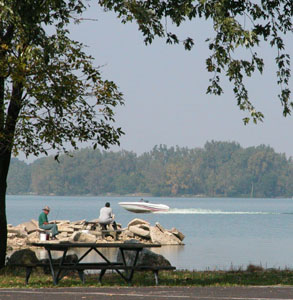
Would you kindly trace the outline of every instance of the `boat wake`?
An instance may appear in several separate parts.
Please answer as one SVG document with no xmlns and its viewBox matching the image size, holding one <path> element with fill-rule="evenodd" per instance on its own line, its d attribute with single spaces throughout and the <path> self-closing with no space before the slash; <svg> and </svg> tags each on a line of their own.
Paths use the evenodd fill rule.
<svg viewBox="0 0 293 300">
<path fill-rule="evenodd" d="M 231 211 L 212 210 L 196 208 L 188 208 L 184 209 L 180 208 L 171 208 L 167 211 L 161 212 L 154 212 L 157 214 L 202 214 L 221 215 L 270 215 L 272 214 L 277 215 L 282 213 L 274 212 L 259 212 Z"/>
</svg>

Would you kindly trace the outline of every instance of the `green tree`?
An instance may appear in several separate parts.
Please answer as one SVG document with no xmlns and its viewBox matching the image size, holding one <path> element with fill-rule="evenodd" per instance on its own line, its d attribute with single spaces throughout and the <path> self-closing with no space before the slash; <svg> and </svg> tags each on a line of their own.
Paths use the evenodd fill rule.
<svg viewBox="0 0 293 300">
<path fill-rule="evenodd" d="M 26 163 L 21 161 L 14 157 L 11 161 L 11 165 L 8 176 L 8 186 L 7 193 L 14 194 L 18 194 L 27 193 L 30 191 L 31 185 L 31 175 L 30 168 Z"/>
<path fill-rule="evenodd" d="M 264 68 L 264 61 L 262 57 L 262 47 L 266 45 L 271 46 L 276 52 L 275 62 L 277 67 L 276 80 L 280 88 L 279 98 L 283 107 L 284 117 L 291 113 L 293 104 L 290 98 L 289 80 L 291 75 L 290 64 L 290 57 L 286 50 L 285 35 L 293 32 L 292 20 L 293 12 L 293 5 L 292 0 L 261 0 L 257 1 L 213 0 L 167 0 L 163 1 L 153 0 L 99 0 L 100 4 L 107 10 L 115 11 L 124 23 L 136 21 L 139 29 L 145 37 L 145 43 L 150 44 L 157 37 L 165 37 L 167 44 L 175 44 L 182 43 L 187 51 L 191 49 L 197 41 L 189 37 L 180 37 L 170 28 L 179 27 L 185 22 L 200 19 L 204 19 L 207 26 L 212 25 L 213 36 L 207 36 L 208 51 L 209 55 L 206 60 L 207 71 L 211 73 L 210 84 L 207 89 L 208 94 L 222 95 L 221 78 L 225 75 L 232 83 L 236 102 L 240 109 L 248 112 L 248 117 L 244 118 L 245 125 L 251 117 L 253 121 L 263 120 L 263 113 L 256 110 L 249 98 L 248 90 L 245 85 L 246 77 L 251 77 L 255 71 L 262 73 Z"/>
<path fill-rule="evenodd" d="M 25 193 L 30 191 L 39 194 L 76 195 L 100 195 L 110 193 L 122 194 L 135 193 L 148 193 L 159 196 L 194 195 L 237 197 L 245 196 L 264 197 L 292 197 L 292 181 L 293 167 L 291 158 L 287 159 L 285 154 L 276 153 L 272 148 L 263 145 L 256 147 L 242 148 L 237 143 L 229 142 L 217 142 L 213 141 L 206 143 L 204 149 L 191 149 L 175 147 L 155 146 L 152 151 L 138 156 L 134 153 L 126 151 L 112 152 L 95 150 L 88 148 L 77 151 L 70 152 L 70 156 L 66 155 L 60 155 L 58 163 L 53 156 L 39 159 L 28 165 L 16 159 L 12 160 L 9 176 L 10 193 Z"/>
<path fill-rule="evenodd" d="M 136 189 L 138 185 L 139 176 L 137 176 L 136 167 L 136 165 L 137 157 L 135 153 L 126 151 L 122 151 L 116 154 L 116 164 L 115 168 L 116 172 L 116 175 L 114 179 L 115 185 L 115 189 L 114 191 L 119 194 L 123 194 L 132 193 L 136 192 Z"/>
<path fill-rule="evenodd" d="M 0 2 L 0 267 L 4 267 L 6 250 L 7 227 L 5 203 L 5 198 L 7 186 L 7 177 L 12 153 L 16 154 L 21 151 L 28 155 L 33 154 L 47 153 L 48 149 L 54 149 L 58 153 L 65 151 L 69 144 L 76 150 L 79 142 L 91 140 L 94 147 L 100 145 L 105 148 L 112 144 L 118 144 L 122 133 L 121 128 L 114 128 L 114 107 L 123 103 L 122 95 L 113 82 L 102 79 L 99 69 L 93 66 L 93 58 L 83 52 L 83 45 L 69 38 L 66 26 L 74 18 L 78 18 L 86 8 L 82 0 L 6 0 Z"/>
<path fill-rule="evenodd" d="M 247 170 L 251 180 L 251 194 L 254 194 L 256 196 L 269 197 L 273 197 L 277 196 L 281 194 L 283 189 L 283 194 L 286 194 L 283 187 L 286 183 L 281 180 L 285 178 L 283 174 L 285 171 L 286 173 L 290 170 L 290 166 L 286 160 L 284 156 L 276 154 L 272 148 L 262 145 L 255 148 L 253 152 L 250 156 L 247 162 Z"/>
<path fill-rule="evenodd" d="M 32 177 L 32 182 L 31 184 L 32 192 L 39 195 L 43 194 L 47 195 L 52 194 L 63 195 L 66 190 L 66 186 L 64 180 L 64 175 L 62 161 L 64 157 L 60 158 L 60 164 L 55 160 L 53 156 L 46 158 L 42 158 L 32 165 L 31 171 Z"/>
<path fill-rule="evenodd" d="M 143 185 L 144 189 L 141 191 L 145 193 L 150 193 L 156 196 L 166 195 L 166 194 L 170 193 L 170 189 L 166 183 L 166 166 L 170 157 L 170 153 L 174 149 L 168 150 L 167 145 L 160 145 L 154 147 L 151 151 L 142 155 L 139 160 L 138 165 L 141 169 L 141 174 L 144 182 Z"/>
<path fill-rule="evenodd" d="M 166 166 L 166 184 L 170 186 L 171 190 L 171 194 L 174 196 L 183 192 L 188 189 L 188 185 L 187 183 L 191 174 L 190 170 L 189 165 L 184 165 L 182 161 L 178 161 L 177 163 L 171 163 Z"/>
</svg>

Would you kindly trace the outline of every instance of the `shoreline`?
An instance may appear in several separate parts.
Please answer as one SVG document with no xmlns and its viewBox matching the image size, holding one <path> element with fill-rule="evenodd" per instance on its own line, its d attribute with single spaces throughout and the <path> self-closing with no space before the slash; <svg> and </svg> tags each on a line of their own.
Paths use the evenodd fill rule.
<svg viewBox="0 0 293 300">
<path fill-rule="evenodd" d="M 197 195 L 187 194 L 157 196 L 150 194 L 143 193 L 127 194 L 115 194 L 109 193 L 96 195 L 94 194 L 79 194 L 81 195 L 75 194 L 73 195 L 69 194 L 61 195 L 53 193 L 47 194 L 26 193 L 14 194 L 9 194 L 9 193 L 5 195 L 10 197 L 19 196 L 23 196 L 46 197 L 70 197 L 75 198 L 80 197 L 91 198 L 96 197 L 101 198 L 99 197 L 108 198 L 121 198 L 125 197 L 134 198 L 158 198 L 158 199 L 162 198 L 167 199 L 165 198 L 172 199 L 180 198 L 197 199 L 207 199 L 205 198 L 214 199 L 253 199 L 289 199 L 293 199 L 293 197 L 278 196 L 274 197 L 255 197 L 257 196 L 252 197 L 249 195 L 226 196 L 224 195 L 205 195 L 201 194 Z"/>
</svg>

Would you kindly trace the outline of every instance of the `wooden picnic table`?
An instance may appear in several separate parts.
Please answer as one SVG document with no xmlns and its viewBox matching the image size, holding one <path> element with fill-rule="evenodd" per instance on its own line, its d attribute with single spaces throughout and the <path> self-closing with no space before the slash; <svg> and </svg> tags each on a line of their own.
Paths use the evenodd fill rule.
<svg viewBox="0 0 293 300">
<path fill-rule="evenodd" d="M 60 280 L 71 270 L 76 270 L 84 283 L 84 270 L 100 270 L 99 281 L 101 282 L 103 276 L 107 270 L 115 270 L 127 283 L 131 283 L 135 270 L 152 270 L 152 266 L 137 266 L 137 263 L 140 253 L 144 248 L 161 247 L 161 245 L 157 244 L 131 243 L 89 243 L 77 242 L 73 243 L 67 242 L 42 242 L 38 243 L 32 243 L 31 246 L 42 247 L 47 251 L 49 260 L 49 265 L 54 285 L 57 285 Z M 68 250 L 73 248 L 84 249 L 87 251 L 74 263 L 67 263 L 65 258 Z M 100 251 L 106 248 L 115 248 L 119 250 L 122 258 L 122 262 L 111 261 Z M 103 262 L 98 262 L 84 263 L 83 260 L 92 251 L 96 252 L 103 260 Z M 62 257 L 59 264 L 54 264 L 51 251 L 59 251 L 63 252 Z M 125 251 L 133 251 L 135 255 L 132 264 L 128 265 L 125 256 Z M 28 281 L 30 275 L 29 273 L 27 280 Z M 156 278 L 156 284 L 157 282 L 157 276 Z"/>
</svg>

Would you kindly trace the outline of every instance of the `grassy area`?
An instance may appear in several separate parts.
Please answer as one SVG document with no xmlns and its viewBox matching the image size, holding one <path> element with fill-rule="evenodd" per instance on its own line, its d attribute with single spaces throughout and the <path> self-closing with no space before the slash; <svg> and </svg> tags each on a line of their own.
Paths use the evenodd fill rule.
<svg viewBox="0 0 293 300">
<path fill-rule="evenodd" d="M 220 271 L 165 271 L 159 273 L 159 281 L 160 285 L 171 286 L 224 286 L 247 285 L 293 285 L 293 270 L 281 270 L 273 269 L 265 270 L 260 267 L 251 267 L 246 270 Z M 40 269 L 34 270 L 31 276 L 29 285 L 25 286 L 25 270 L 21 269 L 2 269 L 0 272 L 0 288 L 20 288 L 27 287 L 32 288 L 53 287 L 51 275 L 46 274 Z M 73 273 L 62 279 L 58 286 L 63 287 L 92 286 L 100 286 L 97 274 L 86 275 L 86 283 L 83 285 L 76 273 Z M 150 286 L 154 285 L 154 275 L 150 272 L 137 272 L 133 279 L 133 286 Z M 128 286 L 117 273 L 106 273 L 103 279 L 103 286 Z"/>
</svg>

